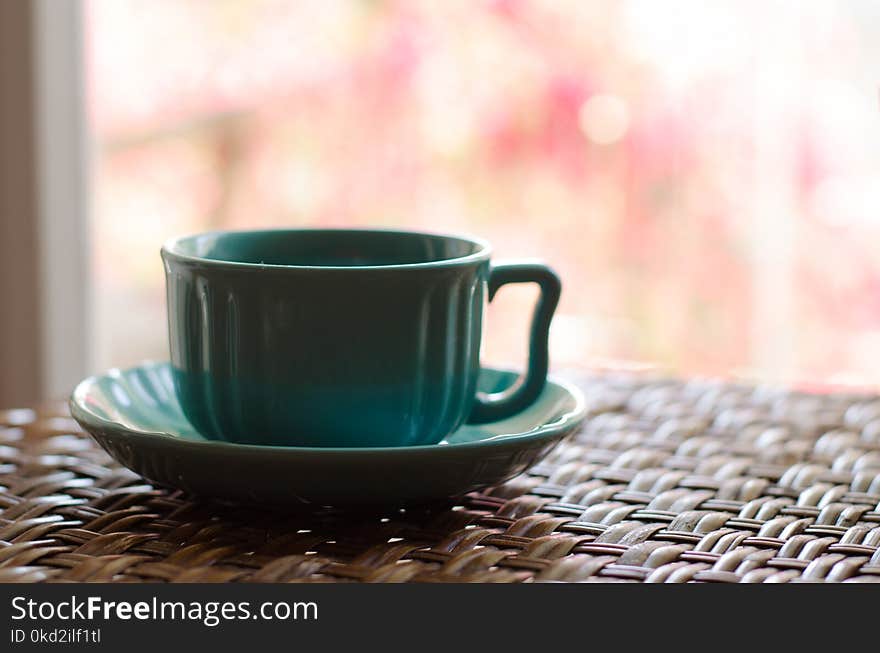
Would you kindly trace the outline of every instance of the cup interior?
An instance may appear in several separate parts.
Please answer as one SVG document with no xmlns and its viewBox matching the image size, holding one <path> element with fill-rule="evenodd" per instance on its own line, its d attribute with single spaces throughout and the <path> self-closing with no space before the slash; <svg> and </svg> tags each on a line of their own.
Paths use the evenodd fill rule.
<svg viewBox="0 0 880 653">
<path fill-rule="evenodd" d="M 466 258 L 482 254 L 487 248 L 484 243 L 459 237 L 399 231 L 363 230 L 305 229 L 207 233 L 178 239 L 166 245 L 165 250 L 173 255 L 220 262 L 266 266 L 349 267 L 373 267 L 433 263 Z"/>
</svg>

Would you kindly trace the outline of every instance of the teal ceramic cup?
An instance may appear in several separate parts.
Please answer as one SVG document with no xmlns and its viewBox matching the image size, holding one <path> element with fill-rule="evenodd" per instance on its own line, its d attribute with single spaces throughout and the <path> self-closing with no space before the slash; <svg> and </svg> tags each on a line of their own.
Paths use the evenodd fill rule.
<svg viewBox="0 0 880 653">
<path fill-rule="evenodd" d="M 311 229 L 207 233 L 171 240 L 161 249 L 166 273 L 171 362 L 175 389 L 186 417 L 207 438 L 252 444 L 330 447 L 410 446 L 436 443 L 466 422 L 486 422 L 510 416 L 530 405 L 544 388 L 548 366 L 548 331 L 561 290 L 558 276 L 543 264 L 530 263 L 490 266 L 490 247 L 478 239 L 402 231 Z M 528 369 L 510 389 L 488 395 L 476 392 L 484 305 L 504 283 L 537 282 L 541 292 L 531 323 Z"/>
</svg>

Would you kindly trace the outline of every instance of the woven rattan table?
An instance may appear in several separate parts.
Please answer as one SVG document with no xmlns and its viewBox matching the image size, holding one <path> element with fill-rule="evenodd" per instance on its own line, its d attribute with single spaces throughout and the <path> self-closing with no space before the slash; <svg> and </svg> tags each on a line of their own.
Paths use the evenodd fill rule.
<svg viewBox="0 0 880 653">
<path fill-rule="evenodd" d="M 63 405 L 0 412 L 0 581 L 46 581 L 421 582 L 614 581 L 637 582 L 876 582 L 880 574 L 880 397 L 861 394 L 812 394 L 710 381 L 682 381 L 621 374 L 599 374 L 580 379 L 591 412 L 583 428 L 527 473 L 498 487 L 463 498 L 458 505 L 374 514 L 284 512 L 217 505 L 153 485 L 111 461 L 68 416 Z"/>
</svg>

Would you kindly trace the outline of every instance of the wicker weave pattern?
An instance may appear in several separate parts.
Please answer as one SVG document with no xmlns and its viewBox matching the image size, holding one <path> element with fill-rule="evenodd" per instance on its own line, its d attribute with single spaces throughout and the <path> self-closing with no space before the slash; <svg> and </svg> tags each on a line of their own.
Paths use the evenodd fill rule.
<svg viewBox="0 0 880 653">
<path fill-rule="evenodd" d="M 642 582 L 877 582 L 880 572 L 880 397 L 861 395 L 814 395 L 711 382 L 686 382 L 606 375 L 582 379 L 592 415 L 583 429 L 530 472 L 484 494 L 468 496 L 457 506 L 367 516 L 330 512 L 311 516 L 214 505 L 152 485 L 113 463 L 58 407 L 0 412 L 0 581 L 259 582 L 302 581 L 426 582 L 607 581 Z"/>
</svg>

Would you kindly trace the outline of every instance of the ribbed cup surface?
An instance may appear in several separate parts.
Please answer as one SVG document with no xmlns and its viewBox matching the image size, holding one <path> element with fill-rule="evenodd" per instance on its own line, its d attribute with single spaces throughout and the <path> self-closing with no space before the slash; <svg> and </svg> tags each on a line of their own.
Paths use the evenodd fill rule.
<svg viewBox="0 0 880 653">
<path fill-rule="evenodd" d="M 391 446 L 435 443 L 460 426 L 469 413 L 475 395 L 488 261 L 479 261 L 449 268 L 372 269 L 270 268 L 228 269 L 166 258 L 170 346 L 176 392 L 187 418 L 205 437 L 238 442 L 311 446 Z"/>
</svg>

